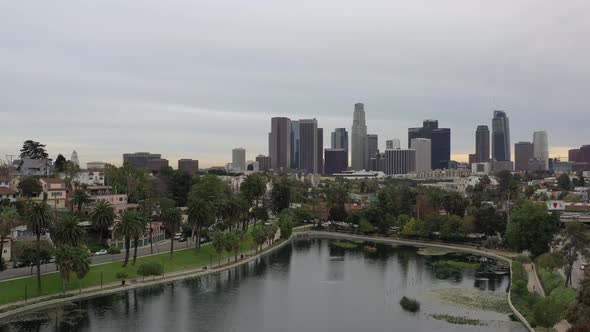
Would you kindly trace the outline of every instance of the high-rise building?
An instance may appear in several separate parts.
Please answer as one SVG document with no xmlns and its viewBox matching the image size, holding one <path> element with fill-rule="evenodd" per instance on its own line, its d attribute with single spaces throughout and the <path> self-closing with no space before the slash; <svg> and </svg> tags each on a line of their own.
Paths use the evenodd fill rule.
<svg viewBox="0 0 590 332">
<path fill-rule="evenodd" d="M 299 121 L 291 121 L 291 164 L 290 168 L 296 170 L 300 168 L 300 130 Z"/>
<path fill-rule="evenodd" d="M 479 163 L 488 162 L 490 159 L 490 134 L 489 129 L 487 125 L 479 125 L 476 130 L 475 149 L 475 158 L 474 162 Z"/>
<path fill-rule="evenodd" d="M 315 119 L 303 119 L 299 120 L 300 130 L 300 169 L 306 173 L 317 174 L 318 172 L 318 159 L 319 153 L 317 152 L 318 144 L 318 135 L 317 120 Z"/>
<path fill-rule="evenodd" d="M 198 160 L 188 159 L 179 159 L 178 162 L 178 169 L 179 171 L 183 171 L 191 175 L 195 175 L 198 171 Z"/>
<path fill-rule="evenodd" d="M 146 168 L 148 161 L 154 159 L 161 159 L 161 154 L 154 154 L 147 152 L 138 152 L 134 153 L 127 153 L 123 154 L 123 163 L 128 164 L 134 167 L 139 168 Z"/>
<path fill-rule="evenodd" d="M 157 172 L 165 168 L 169 167 L 169 161 L 166 159 L 151 159 L 147 161 L 145 168 L 145 169 L 152 172 Z"/>
<path fill-rule="evenodd" d="M 318 155 L 317 160 L 317 173 L 319 174 L 323 174 L 324 172 L 324 149 L 323 138 L 324 140 L 323 128 L 318 128 L 317 135 L 317 146 L 316 150 Z"/>
<path fill-rule="evenodd" d="M 408 133 L 408 146 L 410 146 L 411 140 L 415 138 L 425 138 L 431 140 L 431 169 L 448 169 L 451 153 L 451 132 L 450 128 L 438 128 L 438 120 L 424 120 L 423 127 L 415 128 L 409 128 Z"/>
<path fill-rule="evenodd" d="M 568 151 L 568 161 L 573 162 L 581 161 L 580 160 L 580 149 L 571 149 L 569 150 Z"/>
<path fill-rule="evenodd" d="M 492 158 L 497 161 L 511 161 L 510 138 L 509 119 L 504 111 L 496 110 L 494 112 L 494 116 L 492 120 Z"/>
<path fill-rule="evenodd" d="M 289 118 L 281 117 L 275 117 L 271 119 L 271 131 L 269 139 L 270 150 L 271 168 L 277 170 L 290 168 L 291 164 L 291 122 Z"/>
<path fill-rule="evenodd" d="M 416 159 L 415 168 L 416 172 L 426 172 L 432 170 L 431 165 L 432 165 L 431 160 L 431 140 L 423 138 L 416 138 L 411 140 L 410 144 L 410 148 L 415 150 Z"/>
<path fill-rule="evenodd" d="M 245 149 L 241 148 L 236 148 L 232 149 L 232 158 L 233 170 L 239 172 L 245 172 L 246 170 L 246 153 Z"/>
<path fill-rule="evenodd" d="M 367 137 L 367 147 L 369 162 L 369 167 L 366 168 L 369 170 L 376 170 L 377 166 L 376 161 L 376 156 L 379 152 L 378 145 L 378 135 L 376 134 L 368 134 Z M 371 160 L 375 160 L 375 162 L 371 164 Z"/>
<path fill-rule="evenodd" d="M 331 133 L 331 148 L 334 149 L 344 149 L 348 151 L 349 147 L 348 142 L 348 133 L 346 129 L 344 128 L 336 128 L 334 132 Z"/>
<path fill-rule="evenodd" d="M 365 118 L 364 104 L 360 103 L 356 103 L 353 115 L 353 122 L 351 132 L 351 168 L 354 170 L 359 170 L 366 169 L 368 164 L 367 137 L 367 128 Z"/>
<path fill-rule="evenodd" d="M 348 154 L 347 150 L 343 149 L 325 149 L 325 162 L 324 173 L 330 175 L 343 172 L 348 168 Z"/>
<path fill-rule="evenodd" d="M 534 158 L 534 148 L 532 142 L 519 142 L 515 144 L 515 164 L 514 162 L 515 171 L 527 171 L 529 166 L 529 160 Z"/>
<path fill-rule="evenodd" d="M 75 149 L 72 153 L 70 160 L 71 162 L 77 166 L 80 166 L 80 164 L 77 152 Z"/>
<path fill-rule="evenodd" d="M 548 142 L 547 131 L 535 131 L 533 135 L 534 158 L 544 163 L 544 167 L 542 170 L 549 170 L 549 159 Z"/>
<path fill-rule="evenodd" d="M 261 154 L 257 156 L 256 157 L 256 161 L 258 164 L 258 168 L 259 170 L 264 172 L 268 171 L 271 167 L 271 161 L 269 156 L 265 156 Z"/>
<path fill-rule="evenodd" d="M 397 138 L 392 138 L 394 139 L 386 140 L 386 149 L 399 149 L 401 148 L 401 144 L 399 139 Z"/>
<path fill-rule="evenodd" d="M 384 163 L 384 173 L 388 175 L 397 174 L 405 174 L 413 172 L 416 170 L 416 151 L 413 149 L 394 149 L 392 150 L 385 150 Z"/>
</svg>

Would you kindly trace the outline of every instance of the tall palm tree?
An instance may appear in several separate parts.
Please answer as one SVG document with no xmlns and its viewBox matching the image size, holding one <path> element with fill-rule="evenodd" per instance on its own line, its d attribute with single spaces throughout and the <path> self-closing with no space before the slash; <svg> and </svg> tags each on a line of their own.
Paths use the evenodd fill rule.
<svg viewBox="0 0 590 332">
<path fill-rule="evenodd" d="M 111 203 L 105 200 L 99 200 L 93 204 L 92 209 L 90 214 L 90 218 L 93 228 L 98 229 L 101 242 L 104 237 L 104 231 L 109 229 L 114 223 L 116 215 L 115 211 Z"/>
<path fill-rule="evenodd" d="M 50 226 L 52 219 L 51 209 L 46 202 L 41 202 L 39 203 L 31 203 L 28 213 L 27 218 L 27 223 L 28 225 L 36 236 L 36 259 L 37 273 L 38 295 L 42 295 L 41 272 L 41 262 L 40 258 L 41 246 L 41 239 L 40 239 L 42 231 L 46 229 Z"/>
<path fill-rule="evenodd" d="M 135 265 L 137 258 L 137 254 L 139 238 L 145 234 L 145 228 L 149 221 L 145 216 L 145 215 L 141 213 L 137 213 L 136 224 L 137 222 L 138 231 L 135 235 L 134 240 L 134 252 L 133 256 L 132 265 Z"/>
<path fill-rule="evenodd" d="M 171 236 L 170 240 L 171 242 L 170 251 L 170 255 L 172 258 L 174 247 L 174 237 L 176 232 L 179 228 L 181 224 L 182 220 L 182 211 L 177 208 L 171 208 L 163 211 L 164 223 L 169 232 Z"/>
<path fill-rule="evenodd" d="M 19 216 L 16 208 L 12 207 L 5 207 L 0 213 L 0 257 L 3 250 L 4 242 L 10 233 L 11 229 L 16 226 L 19 220 Z"/>
<path fill-rule="evenodd" d="M 56 220 L 54 224 L 52 236 L 54 241 L 57 245 L 64 245 L 77 246 L 81 244 L 85 232 L 83 228 L 79 226 L 80 220 L 76 215 L 70 214 L 62 217 Z"/>
<path fill-rule="evenodd" d="M 82 189 L 76 189 L 73 194 L 70 200 L 71 207 L 72 213 L 75 204 L 77 207 L 77 212 L 80 213 L 83 205 L 88 204 L 91 202 L 90 197 L 86 191 Z"/>
<path fill-rule="evenodd" d="M 125 258 L 123 266 L 124 267 L 128 264 L 131 238 L 134 238 L 138 233 L 142 231 L 139 227 L 139 223 L 137 222 L 138 216 L 138 212 L 129 210 L 125 210 L 121 211 L 119 216 L 120 220 L 114 225 L 114 232 L 120 236 L 124 237 L 125 247 L 126 251 Z"/>
<path fill-rule="evenodd" d="M 195 238 L 195 230 L 196 232 L 196 245 L 197 251 L 200 247 L 200 243 L 201 233 L 202 227 L 207 225 L 209 220 L 212 218 L 213 210 L 212 204 L 205 200 L 201 198 L 195 198 L 189 200 L 188 209 L 188 219 L 189 223 L 192 227 L 192 234 L 191 238 Z"/>
</svg>

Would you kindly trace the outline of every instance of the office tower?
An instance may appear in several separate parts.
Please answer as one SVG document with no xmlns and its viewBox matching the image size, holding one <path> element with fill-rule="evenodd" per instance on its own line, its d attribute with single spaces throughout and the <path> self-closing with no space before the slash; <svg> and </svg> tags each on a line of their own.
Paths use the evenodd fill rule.
<svg viewBox="0 0 590 332">
<path fill-rule="evenodd" d="M 401 148 L 401 144 L 399 139 L 397 138 L 392 138 L 394 139 L 386 140 L 386 149 L 399 149 Z"/>
<path fill-rule="evenodd" d="M 161 170 L 161 169 L 169 167 L 169 161 L 166 159 L 149 159 L 146 164 L 145 169 L 152 172 L 156 172 Z"/>
<path fill-rule="evenodd" d="M 303 119 L 299 120 L 300 130 L 300 169 L 307 173 L 316 174 L 318 171 L 317 167 L 318 165 L 318 154 L 317 150 L 318 144 L 318 136 L 317 119 Z"/>
<path fill-rule="evenodd" d="M 476 154 L 469 154 L 468 157 L 468 164 L 471 165 L 477 163 L 477 161 Z"/>
<path fill-rule="evenodd" d="M 290 168 L 296 170 L 300 168 L 300 130 L 299 121 L 291 121 L 291 164 Z"/>
<path fill-rule="evenodd" d="M 348 151 L 349 148 L 348 143 L 348 133 L 346 129 L 344 128 L 336 128 L 334 132 L 331 133 L 331 148 L 334 149 L 344 149 Z"/>
<path fill-rule="evenodd" d="M 356 103 L 353 115 L 353 122 L 351 132 L 351 168 L 354 170 L 359 170 L 366 169 L 368 163 L 367 138 L 367 129 L 365 121 L 365 117 L 364 104 L 360 103 Z"/>
<path fill-rule="evenodd" d="M 543 162 L 545 167 L 541 170 L 549 170 L 549 159 L 548 142 L 547 131 L 535 131 L 533 135 L 534 158 Z"/>
<path fill-rule="evenodd" d="M 496 110 L 494 112 L 494 116 L 492 120 L 492 158 L 497 161 L 511 161 L 510 138 L 509 119 L 504 111 Z"/>
<path fill-rule="evenodd" d="M 323 128 L 318 128 L 317 131 L 317 145 L 316 149 L 317 155 L 317 166 L 316 173 L 319 174 L 323 174 L 324 172 L 324 159 L 323 152 L 324 154 L 323 135 Z"/>
<path fill-rule="evenodd" d="M 580 149 L 571 149 L 569 150 L 568 151 L 568 161 L 571 162 L 575 162 L 580 161 Z"/>
<path fill-rule="evenodd" d="M 138 152 L 134 153 L 129 153 L 123 154 L 123 163 L 128 164 L 134 167 L 139 168 L 146 168 L 148 161 L 154 159 L 161 159 L 161 154 L 154 154 L 147 152 Z"/>
<path fill-rule="evenodd" d="M 451 154 L 451 132 L 450 128 L 438 128 L 438 120 L 424 120 L 423 127 L 415 128 L 408 128 L 408 146 L 410 146 L 411 140 L 415 138 L 425 138 L 431 140 L 431 169 L 444 169 L 448 168 Z"/>
<path fill-rule="evenodd" d="M 347 170 L 348 166 L 348 153 L 346 149 L 325 149 L 325 161 L 324 174 L 330 175 L 343 172 L 343 171 Z"/>
<path fill-rule="evenodd" d="M 368 134 L 367 137 L 367 147 L 369 162 L 367 169 L 372 170 L 376 170 L 377 167 L 376 162 L 376 155 L 377 155 L 379 151 L 378 146 L 378 135 L 374 134 Z M 375 162 L 371 164 L 371 160 L 375 160 Z"/>
<path fill-rule="evenodd" d="M 246 171 L 246 153 L 245 149 L 241 148 L 234 148 L 232 151 L 232 158 L 233 170 L 238 172 L 242 172 Z"/>
<path fill-rule="evenodd" d="M 261 154 L 257 156 L 256 157 L 256 161 L 258 164 L 258 166 L 259 170 L 264 172 L 268 171 L 271 167 L 271 161 L 269 156 L 265 156 Z"/>
<path fill-rule="evenodd" d="M 77 166 L 80 166 L 80 164 L 77 152 L 74 150 L 71 155 L 70 161 Z"/>
<path fill-rule="evenodd" d="M 191 175 L 195 175 L 198 171 L 198 160 L 186 159 L 179 159 L 178 162 L 178 170 L 181 171 L 185 172 Z"/>
<path fill-rule="evenodd" d="M 413 149 L 394 149 L 392 150 L 385 150 L 384 172 L 388 175 L 397 174 L 405 174 L 416 171 L 416 151 Z"/>
<path fill-rule="evenodd" d="M 291 122 L 289 118 L 281 117 L 275 117 L 271 119 L 271 133 L 269 138 L 270 150 L 271 168 L 275 170 L 288 169 L 291 165 Z"/>
<path fill-rule="evenodd" d="M 474 162 L 478 163 L 487 162 L 490 160 L 490 134 L 489 129 L 487 125 L 479 125 L 476 130 L 475 149 L 475 158 Z"/>
<path fill-rule="evenodd" d="M 515 171 L 528 171 L 529 160 L 534 158 L 534 148 L 532 142 L 519 142 L 515 144 Z"/>
<path fill-rule="evenodd" d="M 422 138 L 416 138 L 411 140 L 410 145 L 411 149 L 415 150 L 416 159 L 415 168 L 416 172 L 426 172 L 431 170 L 431 140 Z"/>
</svg>

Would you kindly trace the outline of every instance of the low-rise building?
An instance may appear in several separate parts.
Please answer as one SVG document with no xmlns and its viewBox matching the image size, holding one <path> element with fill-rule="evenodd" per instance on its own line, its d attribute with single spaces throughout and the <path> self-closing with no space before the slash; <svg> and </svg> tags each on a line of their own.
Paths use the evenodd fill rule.
<svg viewBox="0 0 590 332">
<path fill-rule="evenodd" d="M 96 170 L 88 170 L 86 171 L 81 171 L 75 179 L 74 181 L 82 185 L 93 186 L 99 186 L 105 184 L 105 176 L 104 171 Z"/>
<path fill-rule="evenodd" d="M 50 206 L 56 209 L 62 209 L 66 208 L 67 204 L 67 192 L 66 185 L 64 180 L 59 178 L 41 178 L 40 180 L 42 187 L 43 191 L 43 195 L 35 198 L 35 200 L 43 200 L 46 196 L 46 203 Z"/>
<path fill-rule="evenodd" d="M 114 209 L 117 213 L 123 210 L 131 209 L 136 207 L 136 204 L 128 204 L 128 196 L 125 194 L 118 194 L 114 193 L 112 188 L 112 186 L 88 186 L 87 191 L 89 195 L 92 202 L 101 201 L 101 200 L 106 201 L 112 204 Z"/>
<path fill-rule="evenodd" d="M 12 256 L 12 251 L 11 253 L 12 245 L 12 240 L 9 238 L 5 238 L 4 241 L 2 252 L 1 251 L 0 255 L 4 260 L 6 262 L 10 261 Z"/>
<path fill-rule="evenodd" d="M 14 161 L 13 166 L 15 167 L 14 176 L 27 177 L 31 176 L 36 177 L 42 177 L 50 175 L 53 167 L 51 159 L 35 159 L 23 158 L 23 159 Z"/>
<path fill-rule="evenodd" d="M 11 181 L 10 177 L 4 176 L 0 176 L 0 202 L 8 201 L 12 203 L 16 202 L 17 196 L 17 191 L 11 188 Z"/>
</svg>

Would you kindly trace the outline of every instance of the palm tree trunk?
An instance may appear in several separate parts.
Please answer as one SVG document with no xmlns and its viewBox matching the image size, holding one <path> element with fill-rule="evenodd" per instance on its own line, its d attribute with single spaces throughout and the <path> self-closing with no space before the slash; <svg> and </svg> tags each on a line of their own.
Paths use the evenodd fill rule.
<svg viewBox="0 0 590 332">
<path fill-rule="evenodd" d="M 2 257 L 4 242 L 4 236 L 0 236 L 0 257 Z"/>
<path fill-rule="evenodd" d="M 153 234 L 152 221 L 150 216 L 149 226 L 150 224 L 150 254 L 153 254 Z"/>
<path fill-rule="evenodd" d="M 123 267 L 126 267 L 128 263 L 129 258 L 130 244 L 130 238 L 126 237 L 125 236 L 125 241 L 126 251 L 125 258 L 124 262 Z"/>
<path fill-rule="evenodd" d="M 37 276 L 37 284 L 38 288 L 37 291 L 39 296 L 42 295 L 41 273 L 40 254 L 41 247 L 40 242 L 40 230 L 38 230 L 36 236 L 37 236 L 36 245 L 37 249 L 36 252 L 36 256 Z"/>
<path fill-rule="evenodd" d="M 170 242 L 171 246 L 170 244 L 170 257 L 174 256 L 173 255 L 174 245 L 174 239 L 175 238 L 171 237 Z"/>
<path fill-rule="evenodd" d="M 197 249 L 200 249 L 201 245 L 201 232 L 202 226 L 200 225 L 198 226 L 197 239 Z"/>
<path fill-rule="evenodd" d="M 132 264 L 134 266 L 136 262 L 137 257 L 138 241 L 139 240 L 138 238 L 134 238 L 134 252 Z"/>
</svg>

